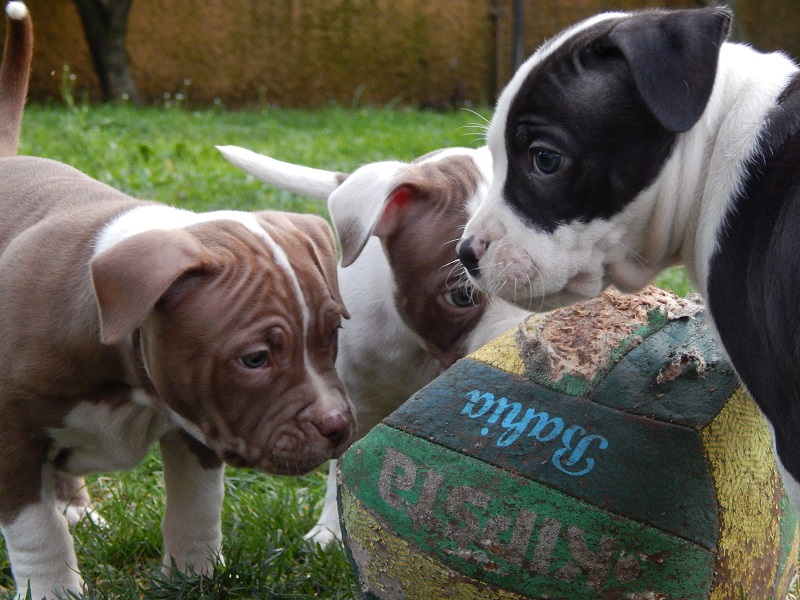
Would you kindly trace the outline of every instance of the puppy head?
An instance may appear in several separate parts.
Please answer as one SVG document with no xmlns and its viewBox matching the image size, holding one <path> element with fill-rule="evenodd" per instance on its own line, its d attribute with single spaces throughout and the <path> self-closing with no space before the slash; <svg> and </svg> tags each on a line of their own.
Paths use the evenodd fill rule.
<svg viewBox="0 0 800 600">
<path fill-rule="evenodd" d="M 540 49 L 521 68 L 501 95 L 487 136 L 494 163 L 493 181 L 487 197 L 469 222 L 459 246 L 459 255 L 478 287 L 528 308 L 551 308 L 596 295 L 611 282 L 626 290 L 644 286 L 664 265 L 648 265 L 636 254 L 649 209 L 637 200 L 656 179 L 668 159 L 680 133 L 687 131 L 700 119 L 713 88 L 719 51 L 728 30 L 730 15 L 722 10 L 694 10 L 604 14 L 574 26 Z"/>
<path fill-rule="evenodd" d="M 352 408 L 334 368 L 338 328 L 346 315 L 337 287 L 332 234 L 321 218 L 265 212 L 253 217 L 251 225 L 223 220 L 199 223 L 180 229 L 147 231 L 128 237 L 93 257 L 91 268 L 100 316 L 103 342 L 110 344 L 132 340 L 137 347 L 148 375 L 161 403 L 184 429 L 234 466 L 248 466 L 278 474 L 300 474 L 343 452 L 351 440 L 354 428 Z"/>
<path fill-rule="evenodd" d="M 486 193 L 490 171 L 489 155 L 485 148 L 478 150 L 455 148 L 426 155 L 412 163 L 382 162 L 369 164 L 353 172 L 329 197 L 329 209 L 342 246 L 342 266 L 346 267 L 355 262 L 372 234 L 380 239 L 394 282 L 395 305 L 403 321 L 422 341 L 429 352 L 445 367 L 467 353 L 468 338 L 491 304 L 488 297 L 478 292 L 468 281 L 455 253 L 455 245 L 469 216 L 469 211 Z"/>
</svg>

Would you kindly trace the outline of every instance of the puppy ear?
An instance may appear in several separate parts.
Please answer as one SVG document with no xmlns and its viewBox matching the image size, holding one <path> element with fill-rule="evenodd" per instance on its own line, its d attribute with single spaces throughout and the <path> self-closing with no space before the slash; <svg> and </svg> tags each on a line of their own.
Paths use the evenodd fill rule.
<svg viewBox="0 0 800 600">
<path fill-rule="evenodd" d="M 271 211 L 263 211 L 258 215 L 285 231 L 285 226 L 280 221 L 284 219 L 301 233 L 305 238 L 306 246 L 323 278 L 332 297 L 341 307 L 345 318 L 349 318 L 338 284 L 335 246 L 332 229 L 325 219 L 316 215 L 288 213 Z"/>
<path fill-rule="evenodd" d="M 649 109 L 665 128 L 676 133 L 687 131 L 699 120 L 709 99 L 715 80 L 720 49 L 728 33 L 732 16 L 729 11 L 722 9 L 691 9 L 686 10 L 638 15 L 634 18 L 622 20 L 609 35 L 609 39 L 622 53 L 629 65 L 638 90 Z"/>
<path fill-rule="evenodd" d="M 383 237 L 392 231 L 405 204 L 419 193 L 418 183 L 411 172 L 414 166 L 393 160 L 365 165 L 354 172 L 329 196 L 328 207 L 342 247 L 342 266 L 347 267 L 359 256 L 371 235 Z"/>
<path fill-rule="evenodd" d="M 144 320 L 156 303 L 181 276 L 202 266 L 204 253 L 203 248 L 189 233 L 181 230 L 151 230 L 127 238 L 92 258 L 90 265 L 93 284 L 100 317 L 101 341 L 105 344 L 115 344 L 129 336 Z"/>
</svg>

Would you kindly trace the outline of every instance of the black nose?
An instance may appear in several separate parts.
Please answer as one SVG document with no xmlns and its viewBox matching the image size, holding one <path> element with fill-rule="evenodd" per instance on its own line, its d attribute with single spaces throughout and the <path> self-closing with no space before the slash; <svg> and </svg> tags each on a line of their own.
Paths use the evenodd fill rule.
<svg viewBox="0 0 800 600">
<path fill-rule="evenodd" d="M 472 236 L 468 238 L 460 240 L 457 246 L 456 251 L 459 259 L 470 274 L 474 277 L 478 278 L 480 274 L 479 262 L 485 251 L 487 245 L 480 240 L 476 242 L 475 237 Z"/>
</svg>

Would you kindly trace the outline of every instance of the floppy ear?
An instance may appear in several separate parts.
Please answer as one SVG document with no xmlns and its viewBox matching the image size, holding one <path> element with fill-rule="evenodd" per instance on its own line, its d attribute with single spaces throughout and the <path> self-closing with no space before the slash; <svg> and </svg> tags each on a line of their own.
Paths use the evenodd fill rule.
<svg viewBox="0 0 800 600">
<path fill-rule="evenodd" d="M 644 14 L 621 21 L 608 36 L 611 43 L 619 48 L 629 65 L 638 90 L 649 109 L 665 128 L 676 133 L 687 131 L 699 120 L 709 99 L 715 80 L 720 49 L 728 33 L 732 16 L 729 11 L 722 9 L 691 9 L 678 11 Z"/>
<path fill-rule="evenodd" d="M 281 213 L 281 217 L 285 218 L 301 233 L 307 238 L 307 246 L 333 298 L 342 308 L 345 319 L 351 317 L 347 311 L 339 289 L 337 271 L 335 245 L 332 231 L 327 221 L 321 217 L 309 214 Z M 275 217 L 276 213 L 263 212 L 267 219 Z"/>
<path fill-rule="evenodd" d="M 359 256 L 371 235 L 384 237 L 394 229 L 405 205 L 419 195 L 421 182 L 412 175 L 413 165 L 394 161 L 367 164 L 354 172 L 328 197 L 328 208 L 342 248 L 342 266 L 347 267 Z"/>
<path fill-rule="evenodd" d="M 183 275 L 202 266 L 204 253 L 203 248 L 190 234 L 182 230 L 151 230 L 127 238 L 95 256 L 90 263 L 93 284 L 100 317 L 101 341 L 105 344 L 115 344 L 129 336 L 142 322 L 165 292 Z"/>
</svg>

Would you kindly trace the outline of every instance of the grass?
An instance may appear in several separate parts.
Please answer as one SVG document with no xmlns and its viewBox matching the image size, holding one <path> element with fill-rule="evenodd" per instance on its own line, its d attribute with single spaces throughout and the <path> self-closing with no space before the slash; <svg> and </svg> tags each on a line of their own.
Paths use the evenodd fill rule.
<svg viewBox="0 0 800 600">
<path fill-rule="evenodd" d="M 324 205 L 270 189 L 252 180 L 222 159 L 214 145 L 230 144 L 242 146 L 285 160 L 328 169 L 350 170 L 365 162 L 391 158 L 410 159 L 437 147 L 479 144 L 471 124 L 481 119 L 466 111 L 446 114 L 366 109 L 353 111 L 334 107 L 318 111 L 269 110 L 246 112 L 165 110 L 104 106 L 72 111 L 60 108 L 30 107 L 25 116 L 21 153 L 43 156 L 66 162 L 96 178 L 128 193 L 196 210 L 209 210 L 221 207 L 246 210 L 266 207 L 325 214 Z"/>
<path fill-rule="evenodd" d="M 326 168 L 348 171 L 363 163 L 383 159 L 410 159 L 442 146 L 479 146 L 481 117 L 466 111 L 444 114 L 372 109 L 350 110 L 334 107 L 313 112 L 282 110 L 235 112 L 122 107 L 68 108 L 53 106 L 30 106 L 25 117 L 20 152 L 61 160 L 112 186 L 133 195 L 200 211 L 227 208 L 246 210 L 268 208 L 326 215 L 323 204 L 269 188 L 248 178 L 221 158 L 214 145 L 237 144 L 285 160 Z M 111 525 L 108 529 L 86 523 L 75 528 L 76 549 L 91 599 L 133 598 L 210 599 L 232 598 L 340 599 L 357 597 L 355 581 L 341 547 L 324 553 L 301 538 L 313 524 L 323 499 L 326 475 L 324 467 L 301 478 L 272 477 L 244 470 L 227 469 L 223 526 L 225 563 L 209 579 L 189 576 L 169 580 L 160 575 L 160 519 L 163 496 L 160 459 L 154 451 L 138 468 L 127 473 L 94 475 L 87 482 L 98 510 Z M 13 582 L 3 543 L 0 539 L 0 598 L 12 598 Z M 671 270 L 660 283 L 683 294 L 688 290 L 683 270 Z"/>
</svg>

